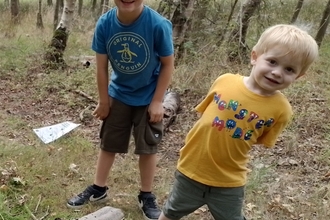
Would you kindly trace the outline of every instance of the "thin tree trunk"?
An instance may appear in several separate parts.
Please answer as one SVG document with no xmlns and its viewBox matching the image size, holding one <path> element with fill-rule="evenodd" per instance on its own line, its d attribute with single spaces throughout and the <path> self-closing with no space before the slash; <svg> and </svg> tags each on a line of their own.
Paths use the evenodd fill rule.
<svg viewBox="0 0 330 220">
<path fill-rule="evenodd" d="M 247 0 L 243 5 L 240 13 L 239 14 L 237 21 L 237 25 L 233 30 L 228 40 L 228 45 L 230 45 L 230 50 L 228 53 L 228 57 L 230 61 L 237 62 L 245 62 L 248 58 L 247 53 L 247 49 L 248 49 L 246 44 L 245 41 L 246 36 L 249 25 L 250 19 L 253 15 L 255 11 L 259 6 L 262 0 Z"/>
<path fill-rule="evenodd" d="M 9 0 L 4 0 L 4 4 L 5 8 L 8 8 L 9 6 Z"/>
<path fill-rule="evenodd" d="M 316 41 L 319 47 L 320 47 L 321 44 L 326 33 L 326 31 L 330 21 L 330 0 L 329 0 L 324 10 L 322 19 L 321 20 L 317 34 L 315 38 Z"/>
<path fill-rule="evenodd" d="M 44 28 L 42 18 L 42 0 L 39 0 L 38 3 L 38 7 L 37 20 L 36 24 L 37 28 L 42 29 Z"/>
<path fill-rule="evenodd" d="M 19 0 L 11 0 L 11 19 L 14 24 L 15 24 L 19 23 Z"/>
<path fill-rule="evenodd" d="M 189 27 L 189 20 L 190 20 L 194 10 L 194 6 L 195 0 L 181 0 L 179 4 L 176 8 L 173 15 L 172 19 L 173 29 L 173 38 L 176 51 L 176 58 L 179 59 L 182 57 L 183 47 L 183 45 L 185 41 L 186 32 Z"/>
<path fill-rule="evenodd" d="M 53 5 L 53 1 L 51 0 L 47 0 L 47 4 L 48 6 L 52 6 Z"/>
<path fill-rule="evenodd" d="M 59 20 L 59 12 L 60 4 L 60 0 L 56 0 L 55 5 L 54 13 L 53 26 L 53 30 L 55 30 L 58 24 Z"/>
<path fill-rule="evenodd" d="M 172 19 L 172 13 L 176 7 L 178 5 L 175 5 L 180 3 L 174 3 L 174 0 L 161 0 L 159 3 L 157 10 L 158 13 L 170 20 Z"/>
<path fill-rule="evenodd" d="M 98 15 L 101 15 L 103 11 L 104 0 L 100 0 L 99 10 L 98 11 Z"/>
<path fill-rule="evenodd" d="M 219 40 L 217 42 L 217 46 L 221 46 L 222 43 L 227 33 L 230 22 L 232 20 L 233 14 L 237 4 L 238 0 L 235 0 L 231 7 L 231 10 L 226 23 L 224 28 L 221 31 L 221 33 L 219 33 Z"/>
<path fill-rule="evenodd" d="M 92 6 L 91 10 L 94 12 L 96 8 L 96 6 L 97 0 L 92 0 Z"/>
<path fill-rule="evenodd" d="M 64 6 L 64 0 L 60 0 L 60 9 L 62 10 Z"/>
<path fill-rule="evenodd" d="M 300 12 L 303 5 L 304 0 L 298 0 L 294 13 L 291 19 L 291 23 L 290 21 L 291 24 L 295 23 L 298 17 Z"/>
<path fill-rule="evenodd" d="M 48 50 L 46 52 L 45 57 L 45 61 L 44 65 L 46 68 L 50 68 L 57 69 L 61 67 L 67 66 L 66 65 L 63 58 L 63 54 L 66 48 L 69 32 L 73 18 L 73 16 L 76 0 L 65 0 L 62 14 L 61 19 L 55 31 Z"/>
<path fill-rule="evenodd" d="M 102 9 L 102 14 L 106 13 L 109 9 L 109 0 L 104 0 L 104 3 Z"/>
<path fill-rule="evenodd" d="M 78 15 L 81 16 L 82 14 L 83 0 L 79 0 L 78 3 Z"/>
</svg>

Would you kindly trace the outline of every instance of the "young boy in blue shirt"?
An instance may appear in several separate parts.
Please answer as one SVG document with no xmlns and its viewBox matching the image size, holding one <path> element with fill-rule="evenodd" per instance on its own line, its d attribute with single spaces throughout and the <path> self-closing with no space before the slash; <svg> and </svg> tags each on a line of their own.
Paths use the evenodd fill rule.
<svg viewBox="0 0 330 220">
<path fill-rule="evenodd" d="M 157 205 L 155 196 L 152 192 L 152 187 L 155 174 L 157 146 L 162 139 L 162 122 L 164 110 L 162 103 L 165 92 L 169 85 L 174 68 L 174 54 L 172 38 L 172 23 L 147 6 L 143 5 L 143 0 L 113 0 L 116 6 L 100 17 L 97 23 L 91 48 L 96 52 L 96 74 L 99 97 L 98 105 L 93 113 L 95 117 L 103 121 L 100 133 L 101 145 L 95 174 L 94 184 L 89 186 L 81 193 L 69 200 L 67 205 L 72 208 L 79 208 L 89 202 L 103 202 L 107 196 L 107 179 L 115 158 L 116 153 L 127 153 L 132 129 L 135 142 L 135 154 L 139 154 L 139 165 L 141 181 L 140 193 L 138 199 L 141 208 L 146 219 L 158 219 L 161 212 Z M 108 64 L 109 60 L 112 67 L 111 79 L 109 84 Z"/>
<path fill-rule="evenodd" d="M 180 156 L 177 167 L 173 189 L 168 198 L 159 220 L 177 220 L 206 204 L 215 220 L 241 220 L 245 219 L 242 213 L 242 209 L 244 197 L 244 187 L 246 183 L 248 155 L 253 145 L 259 144 L 269 148 L 274 146 L 277 138 L 289 122 L 292 116 L 292 111 L 290 103 L 280 91 L 288 87 L 296 80 L 305 74 L 309 67 L 318 56 L 318 47 L 314 39 L 307 33 L 292 25 L 276 25 L 267 29 L 261 36 L 257 44 L 253 47 L 250 60 L 252 67 L 250 75 L 246 77 L 238 74 L 225 74 L 216 79 L 205 98 L 196 108 L 202 115 L 187 135 L 184 146 L 180 151 Z"/>
</svg>

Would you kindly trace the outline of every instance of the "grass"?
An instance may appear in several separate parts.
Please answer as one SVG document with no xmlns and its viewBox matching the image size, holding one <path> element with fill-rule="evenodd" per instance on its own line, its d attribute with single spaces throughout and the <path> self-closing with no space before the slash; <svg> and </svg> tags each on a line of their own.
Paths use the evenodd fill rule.
<svg viewBox="0 0 330 220">
<path fill-rule="evenodd" d="M 45 7 L 43 17 L 45 29 L 39 30 L 35 28 L 36 6 L 27 1 L 20 1 L 24 10 L 19 26 L 13 26 L 10 22 L 10 14 L 0 6 L 0 50 L 0 98 L 1 102 L 0 117 L 0 220 L 21 220 L 32 219 L 31 213 L 39 219 L 49 212 L 45 219 L 61 218 L 63 220 L 75 219 L 101 208 L 103 206 L 88 206 L 77 213 L 65 207 L 66 199 L 77 193 L 93 181 L 98 149 L 98 135 L 100 122 L 90 117 L 83 121 L 79 121 L 79 114 L 93 102 L 73 92 L 80 89 L 97 101 L 97 92 L 95 80 L 95 63 L 89 68 L 82 67 L 80 60 L 71 57 L 93 56 L 90 46 L 95 21 L 85 8 L 85 17 L 75 17 L 64 59 L 69 65 L 68 69 L 45 72 L 41 67 L 42 55 L 52 36 L 52 9 Z M 329 170 L 330 162 L 328 117 L 330 106 L 328 98 L 330 94 L 329 66 L 330 42 L 327 35 L 320 49 L 320 58 L 308 74 L 284 92 L 288 97 L 293 106 L 295 114 L 294 120 L 279 139 L 276 147 L 268 150 L 256 147 L 251 151 L 250 171 L 246 192 L 244 211 L 248 219 L 297 219 L 304 220 L 311 219 L 324 220 L 329 219 Z M 183 143 L 186 134 L 198 117 L 192 109 L 207 91 L 211 83 L 218 75 L 228 72 L 248 74 L 250 69 L 245 65 L 232 65 L 226 62 L 225 46 L 218 48 L 213 47 L 214 36 L 211 30 L 218 30 L 222 21 L 216 21 L 218 12 L 210 10 L 208 15 L 216 22 L 208 24 L 206 31 L 192 31 L 191 38 L 203 40 L 191 40 L 187 45 L 187 54 L 176 68 L 171 88 L 180 92 L 182 99 L 181 112 L 162 142 L 158 158 L 158 165 L 154 189 L 160 204 L 163 204 L 171 188 L 178 152 Z M 107 205 L 121 208 L 125 214 L 125 219 L 138 220 L 143 218 L 136 205 L 136 195 L 139 189 L 139 173 L 137 167 L 137 159 L 133 152 L 133 143 L 127 155 L 118 155 L 108 182 L 111 198 Z M 289 21 L 296 1 L 286 1 L 284 6 L 275 1 L 264 1 L 263 5 L 251 20 L 247 43 L 252 46 L 264 28 L 275 23 L 283 23 Z M 64 121 L 71 121 L 81 124 L 77 129 L 56 141 L 47 145 L 43 144 L 32 131 L 33 128 L 59 123 Z M 299 24 L 310 28 L 310 32 L 315 35 L 323 9 L 323 4 L 305 0 L 305 4 L 299 18 Z M 199 213 L 194 213 L 185 218 L 190 220 L 212 219 L 206 210 L 202 209 Z M 222 13 L 229 11 L 228 1 L 216 1 L 225 9 Z M 196 30 L 201 30 L 201 26 L 210 20 L 194 23 Z M 157 2 L 149 0 L 145 2 L 156 8 Z M 72 164 L 76 165 L 75 169 L 70 168 Z M 276 11 L 281 11 L 281 18 Z M 221 14 L 225 20 L 225 14 Z"/>
</svg>

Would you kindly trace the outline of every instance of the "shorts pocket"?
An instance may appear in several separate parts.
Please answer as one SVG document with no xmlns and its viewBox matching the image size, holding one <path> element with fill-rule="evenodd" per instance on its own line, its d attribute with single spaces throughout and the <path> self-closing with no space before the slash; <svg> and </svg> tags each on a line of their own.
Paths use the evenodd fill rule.
<svg viewBox="0 0 330 220">
<path fill-rule="evenodd" d="M 162 138 L 163 134 L 163 127 L 162 120 L 161 122 L 153 123 L 148 122 L 145 129 L 145 140 L 147 144 L 151 145 L 155 145 L 159 144 Z"/>
</svg>

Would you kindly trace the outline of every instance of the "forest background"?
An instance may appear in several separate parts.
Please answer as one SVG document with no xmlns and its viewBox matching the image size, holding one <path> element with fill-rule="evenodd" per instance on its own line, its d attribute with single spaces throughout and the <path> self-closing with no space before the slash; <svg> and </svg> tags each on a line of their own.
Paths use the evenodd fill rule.
<svg viewBox="0 0 330 220">
<path fill-rule="evenodd" d="M 66 200 L 86 187 L 93 179 L 99 143 L 98 134 L 100 122 L 92 117 L 91 113 L 98 97 L 96 88 L 94 54 L 90 47 L 96 20 L 103 13 L 113 6 L 113 1 L 62 1 L 5 0 L 0 2 L 0 174 L 0 220 L 53 219 L 77 219 L 103 206 L 88 206 L 77 212 L 66 207 Z M 292 123 L 279 138 L 275 148 L 268 150 L 256 146 L 252 149 L 244 211 L 247 219 L 292 220 L 330 220 L 329 200 L 330 196 L 330 155 L 329 142 L 330 86 L 329 67 L 330 43 L 327 28 L 329 22 L 330 0 L 289 0 L 285 1 L 257 0 L 240 1 L 236 0 L 144 0 L 147 4 L 172 21 L 176 54 L 176 66 L 170 90 L 180 94 L 180 108 L 173 123 L 167 128 L 158 155 L 158 167 L 154 190 L 162 206 L 171 188 L 176 162 L 186 134 L 198 118 L 193 108 L 203 98 L 211 84 L 219 75 L 229 72 L 248 75 L 250 70 L 248 59 L 250 50 L 262 32 L 271 25 L 282 23 L 293 23 L 306 30 L 315 37 L 320 47 L 320 58 L 307 74 L 284 92 L 293 106 L 295 115 Z M 126 219 L 142 219 L 136 200 L 139 182 L 136 157 L 132 151 L 134 144 L 132 140 L 130 153 L 118 156 L 109 179 L 110 199 L 107 205 L 123 209 Z M 32 129 L 65 121 L 70 121 L 81 124 L 76 130 L 56 141 L 46 145 L 39 140 Z M 190 220 L 213 219 L 205 206 L 185 218 Z M 75 3 L 68 23 L 61 21 L 63 8 L 69 2 Z M 60 36 L 66 36 L 59 41 L 55 40 Z"/>
</svg>

